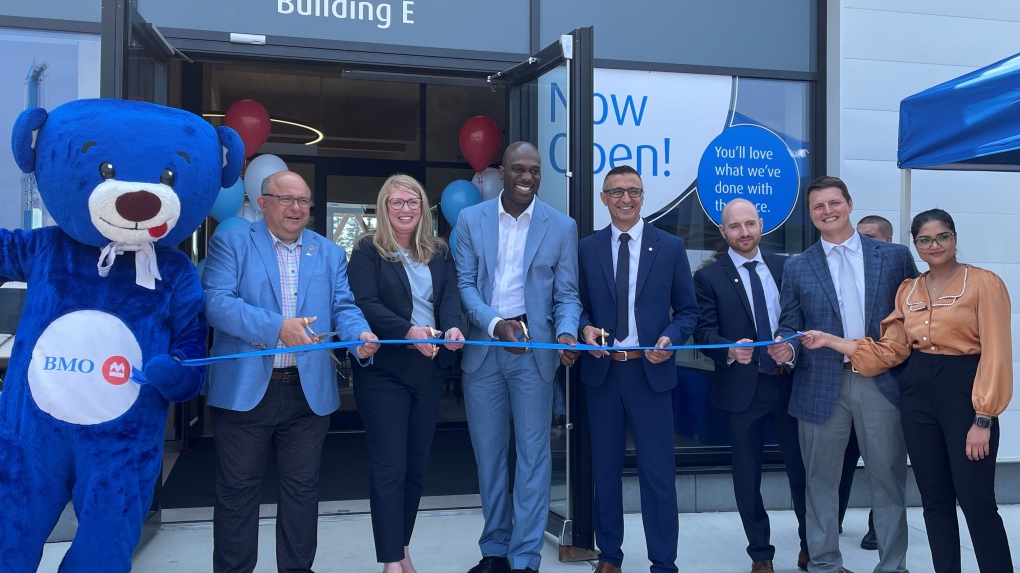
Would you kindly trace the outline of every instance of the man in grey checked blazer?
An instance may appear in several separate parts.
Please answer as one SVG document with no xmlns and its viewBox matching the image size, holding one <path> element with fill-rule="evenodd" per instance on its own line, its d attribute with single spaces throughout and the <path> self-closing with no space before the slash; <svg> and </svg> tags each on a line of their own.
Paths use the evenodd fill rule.
<svg viewBox="0 0 1020 573">
<path fill-rule="evenodd" d="M 852 426 L 856 427 L 871 492 L 880 561 L 874 573 L 905 573 L 907 542 L 905 501 L 906 453 L 900 422 L 898 382 L 893 371 L 869 379 L 855 372 L 842 354 L 827 348 L 808 350 L 794 342 L 769 348 L 776 362 L 796 362 L 789 413 L 798 419 L 800 442 L 806 470 L 806 524 L 811 573 L 844 573 L 838 538 L 838 487 L 843 456 Z M 820 177 L 808 186 L 805 199 L 812 221 L 823 238 L 786 264 L 782 280 L 781 313 L 776 336 L 786 337 L 802 330 L 817 329 L 850 339 L 864 337 L 880 338 L 880 323 L 893 310 L 896 291 L 902 282 L 919 274 L 906 246 L 876 241 L 857 233 L 849 219 L 854 205 L 846 186 L 838 177 Z"/>
</svg>

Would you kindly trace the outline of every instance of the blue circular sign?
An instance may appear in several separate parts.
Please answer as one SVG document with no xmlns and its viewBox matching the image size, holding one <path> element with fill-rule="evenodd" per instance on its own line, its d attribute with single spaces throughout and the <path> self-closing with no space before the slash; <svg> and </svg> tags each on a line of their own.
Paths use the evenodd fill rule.
<svg viewBox="0 0 1020 573">
<path fill-rule="evenodd" d="M 800 176 L 797 164 L 788 146 L 778 135 L 764 127 L 753 125 L 741 125 L 726 129 L 709 144 L 702 156 L 698 170 L 697 186 L 699 199 L 707 216 L 717 224 L 721 224 L 721 214 L 726 203 L 737 198 L 743 198 L 754 204 L 763 220 L 763 234 L 779 228 L 793 211 L 799 194 Z"/>
</svg>

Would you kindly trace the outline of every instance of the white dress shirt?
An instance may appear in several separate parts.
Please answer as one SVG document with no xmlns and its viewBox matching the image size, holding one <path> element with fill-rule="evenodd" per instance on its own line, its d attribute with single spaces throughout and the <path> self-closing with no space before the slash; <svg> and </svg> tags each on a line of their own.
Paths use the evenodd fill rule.
<svg viewBox="0 0 1020 573">
<path fill-rule="evenodd" d="M 623 340 L 614 339 L 613 346 L 629 347 L 639 346 L 639 342 L 634 309 L 638 270 L 641 253 L 641 242 L 644 224 L 643 220 L 639 218 L 637 223 L 627 232 L 631 237 L 628 243 L 629 257 L 628 298 L 628 336 Z M 616 273 L 620 243 L 620 236 L 624 232 L 611 225 L 612 240 L 611 247 L 613 263 L 614 277 Z"/>
<path fill-rule="evenodd" d="M 860 309 L 865 309 L 865 292 L 863 246 L 860 235 L 855 231 L 851 237 L 841 243 L 846 249 L 856 281 Z M 840 253 L 834 249 L 837 245 L 826 241 L 822 238 L 821 243 L 826 256 L 826 260 L 840 306 L 842 315 L 843 303 L 839 277 Z M 841 317 L 846 325 L 845 315 Z"/>
<path fill-rule="evenodd" d="M 494 329 L 499 320 L 518 316 L 526 313 L 524 286 L 524 254 L 526 241 L 535 206 L 534 199 L 519 217 L 514 218 L 502 206 L 502 191 L 497 201 L 498 209 L 498 240 L 496 266 L 493 276 L 493 286 L 489 305 L 499 314 L 488 326 L 488 334 L 494 338 Z"/>
<path fill-rule="evenodd" d="M 762 283 L 765 297 L 771 333 L 775 333 L 778 326 L 778 321 L 780 310 L 779 290 L 769 268 L 764 261 L 759 248 L 753 258 L 747 259 L 730 248 L 728 253 L 740 277 L 752 312 L 751 317 L 755 317 L 755 307 L 748 269 L 742 265 L 753 260 L 758 263 L 755 269 Z"/>
</svg>

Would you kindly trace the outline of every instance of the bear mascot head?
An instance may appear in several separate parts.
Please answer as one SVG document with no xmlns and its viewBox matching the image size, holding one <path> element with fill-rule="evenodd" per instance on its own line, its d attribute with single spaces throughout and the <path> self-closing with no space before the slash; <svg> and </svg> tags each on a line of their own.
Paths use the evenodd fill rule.
<svg viewBox="0 0 1020 573">
<path fill-rule="evenodd" d="M 27 294 L 0 401 L 0 570 L 36 571 L 46 538 L 69 500 L 78 518 L 78 530 L 60 568 L 67 571 L 128 571 L 161 467 L 164 430 L 170 401 L 187 400 L 201 390 L 203 369 L 182 366 L 180 360 L 205 357 L 204 297 L 193 262 L 174 247 L 190 235 L 208 215 L 220 189 L 236 182 L 243 163 L 243 145 L 237 133 L 226 127 L 214 128 L 199 116 L 181 110 L 135 101 L 101 99 L 72 101 L 48 112 L 38 108 L 24 110 L 14 125 L 12 147 L 17 165 L 26 173 L 34 173 L 42 201 L 58 226 L 25 231 L 0 229 L 0 277 L 27 282 Z"/>
</svg>

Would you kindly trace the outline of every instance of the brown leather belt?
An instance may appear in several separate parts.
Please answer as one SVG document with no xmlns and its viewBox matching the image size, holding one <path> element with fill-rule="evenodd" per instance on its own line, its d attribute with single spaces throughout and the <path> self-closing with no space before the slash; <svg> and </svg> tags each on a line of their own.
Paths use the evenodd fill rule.
<svg viewBox="0 0 1020 573">
<path fill-rule="evenodd" d="M 767 372 L 759 366 L 758 369 L 758 373 L 761 374 L 769 375 L 773 376 L 778 375 L 783 373 L 783 369 L 781 366 L 777 366 L 773 371 Z"/>
<path fill-rule="evenodd" d="M 640 358 L 643 353 L 639 350 L 633 350 L 631 351 L 610 351 L 610 356 L 611 360 L 618 361 L 626 361 Z"/>
<path fill-rule="evenodd" d="M 298 367 L 289 367 L 287 368 L 274 368 L 272 372 L 270 380 L 285 383 L 296 383 L 300 382 Z"/>
</svg>

